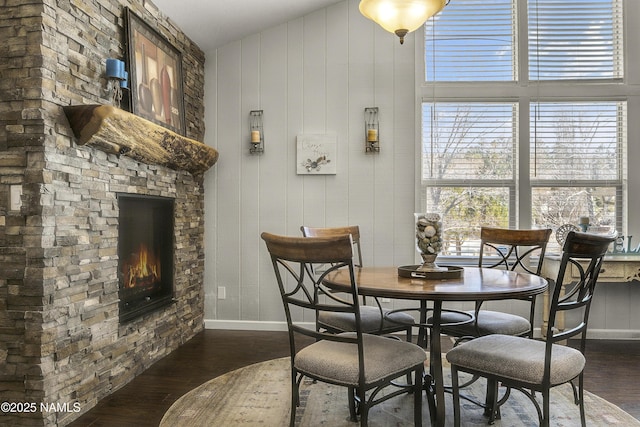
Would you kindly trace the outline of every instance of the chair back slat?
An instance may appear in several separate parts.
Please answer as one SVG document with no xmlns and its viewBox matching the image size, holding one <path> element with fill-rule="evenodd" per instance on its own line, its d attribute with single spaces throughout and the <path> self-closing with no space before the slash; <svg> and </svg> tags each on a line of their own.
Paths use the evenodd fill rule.
<svg viewBox="0 0 640 427">
<path fill-rule="evenodd" d="M 262 237 L 265 241 L 268 249 L 271 255 L 282 260 L 305 263 L 329 263 L 352 262 L 352 247 L 351 240 L 349 235 L 341 235 L 329 237 L 321 237 L 310 239 L 303 237 L 294 237 L 280 236 L 268 233 L 262 233 Z"/>
<path fill-rule="evenodd" d="M 545 253 L 549 238 L 552 232 L 552 229 L 533 229 L 529 230 L 519 229 L 509 229 L 486 227 L 481 227 L 481 249 L 479 259 L 479 266 L 492 268 L 501 267 L 507 270 L 513 270 L 520 268 L 529 273 L 538 275 L 540 274 Z M 486 261 L 486 252 L 488 248 L 493 248 L 499 258 L 494 262 Z M 539 260 L 536 269 L 532 269 L 527 262 L 531 256 L 537 253 Z"/>
<path fill-rule="evenodd" d="M 355 225 L 355 226 L 329 227 L 317 227 L 301 226 L 300 229 L 304 237 L 332 237 L 344 235 L 350 235 L 352 239 L 353 245 L 355 248 L 355 255 L 356 259 L 354 262 L 354 266 L 361 267 L 363 266 L 360 240 L 360 235 L 359 226 Z"/>
</svg>

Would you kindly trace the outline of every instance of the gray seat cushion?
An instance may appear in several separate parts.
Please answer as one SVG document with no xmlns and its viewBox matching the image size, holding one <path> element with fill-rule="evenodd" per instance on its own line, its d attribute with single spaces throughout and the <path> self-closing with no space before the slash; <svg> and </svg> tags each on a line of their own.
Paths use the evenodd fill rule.
<svg viewBox="0 0 640 427">
<path fill-rule="evenodd" d="M 296 356 L 294 365 L 299 371 L 313 376 L 328 382 L 346 386 L 357 386 L 359 377 L 358 353 L 356 344 L 322 340 L 308 346 L 298 352 Z M 405 371 L 424 362 L 427 358 L 424 350 L 415 344 L 376 335 L 363 334 L 365 369 L 365 384 L 371 384 L 391 375 Z M 354 331 L 338 335 L 356 337 Z"/>
<path fill-rule="evenodd" d="M 513 336 L 523 335 L 529 332 L 531 328 L 530 322 L 526 319 L 520 316 L 511 314 L 487 310 L 480 310 L 477 320 L 478 326 L 478 331 L 480 336 L 494 334 L 515 335 Z M 477 334 L 474 323 L 468 323 L 463 325 L 449 326 L 445 326 L 446 323 L 455 323 L 467 320 L 467 317 L 461 314 L 453 312 L 443 312 L 441 316 L 443 327 L 442 332 L 454 336 L 476 336 Z M 471 310 L 467 312 L 475 315 L 475 310 Z"/>
<path fill-rule="evenodd" d="M 471 369 L 482 374 L 488 374 L 531 384 L 540 384 L 543 378 L 545 354 L 545 342 L 527 338 L 495 334 L 478 338 L 461 344 L 449 351 L 446 356 L 448 361 L 453 365 Z M 585 358 L 579 350 L 566 346 L 554 344 L 552 349 L 551 374 L 551 385 L 556 385 L 564 383 L 578 376 L 585 367 Z"/>
<path fill-rule="evenodd" d="M 340 331 L 355 331 L 355 315 L 352 313 L 326 312 L 319 312 L 318 317 L 318 322 L 322 325 Z M 361 305 L 360 309 L 361 323 L 362 331 L 366 333 L 375 333 L 380 332 L 380 326 L 381 314 L 378 306 L 371 306 Z M 402 312 L 396 312 L 388 317 L 394 321 L 384 319 L 382 325 L 382 330 L 395 329 L 404 325 L 414 325 L 414 319 L 410 314 Z M 384 314 L 390 311 L 382 309 Z"/>
</svg>

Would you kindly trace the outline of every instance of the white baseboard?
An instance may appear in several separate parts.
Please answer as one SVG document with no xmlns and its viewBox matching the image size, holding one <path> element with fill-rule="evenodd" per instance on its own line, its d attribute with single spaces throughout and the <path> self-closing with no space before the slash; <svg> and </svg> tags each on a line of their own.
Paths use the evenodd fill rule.
<svg viewBox="0 0 640 427">
<path fill-rule="evenodd" d="M 589 329 L 587 333 L 588 339 L 599 339 L 622 340 L 640 340 L 640 330 L 600 329 Z"/>
<path fill-rule="evenodd" d="M 227 320 L 207 319 L 204 323 L 205 329 L 238 330 L 261 331 L 287 331 L 287 325 L 285 321 L 257 321 L 235 320 Z M 588 339 L 629 340 L 640 340 L 640 330 L 622 330 L 590 329 L 588 332 Z M 314 328 L 314 324 L 310 322 L 304 323 L 307 327 Z M 540 338 L 540 330 L 536 329 L 534 335 Z"/>
<path fill-rule="evenodd" d="M 287 331 L 287 323 L 284 321 L 252 321 L 230 320 L 205 319 L 204 324 L 205 329 L 243 330 L 256 331 Z M 301 324 L 313 329 L 315 326 L 312 322 L 302 323 Z"/>
</svg>

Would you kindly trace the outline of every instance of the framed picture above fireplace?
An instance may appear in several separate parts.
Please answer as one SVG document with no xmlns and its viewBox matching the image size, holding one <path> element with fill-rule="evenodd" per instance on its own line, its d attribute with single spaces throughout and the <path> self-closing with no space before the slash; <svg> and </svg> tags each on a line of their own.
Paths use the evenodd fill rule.
<svg viewBox="0 0 640 427">
<path fill-rule="evenodd" d="M 183 87 L 182 58 L 181 52 L 128 8 L 125 8 L 125 22 L 127 45 L 130 88 L 131 100 L 130 98 L 131 112 L 163 126 L 184 136 L 185 130 L 185 123 Z"/>
</svg>

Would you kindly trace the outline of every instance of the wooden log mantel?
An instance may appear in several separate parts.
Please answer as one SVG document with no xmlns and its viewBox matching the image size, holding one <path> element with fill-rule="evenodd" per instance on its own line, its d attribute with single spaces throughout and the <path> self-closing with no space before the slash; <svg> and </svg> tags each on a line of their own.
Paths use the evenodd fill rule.
<svg viewBox="0 0 640 427">
<path fill-rule="evenodd" d="M 195 175 L 203 173 L 216 163 L 219 154 L 215 149 L 197 141 L 187 138 L 138 116 L 112 106 L 104 105 L 81 105 L 62 107 L 79 144 L 94 146 L 112 154 L 125 155 L 141 162 L 161 165 L 176 170 L 185 170 Z"/>
</svg>

